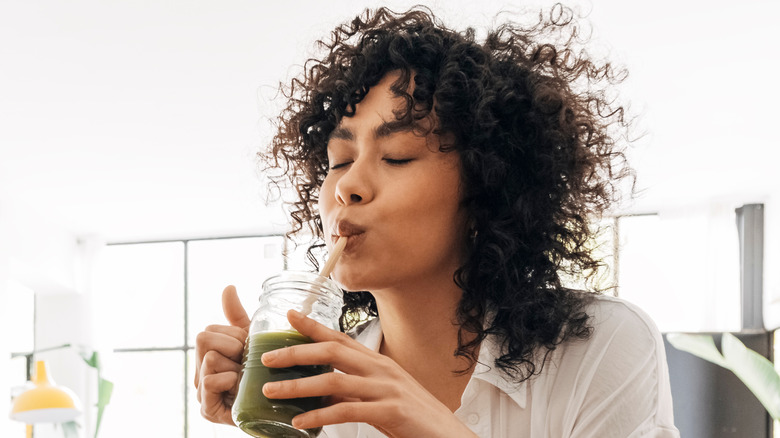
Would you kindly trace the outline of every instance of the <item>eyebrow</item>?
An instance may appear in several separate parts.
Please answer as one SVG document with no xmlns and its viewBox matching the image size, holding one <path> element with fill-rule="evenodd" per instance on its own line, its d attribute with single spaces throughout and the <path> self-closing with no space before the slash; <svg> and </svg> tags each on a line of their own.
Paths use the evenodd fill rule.
<svg viewBox="0 0 780 438">
<path fill-rule="evenodd" d="M 373 135 L 375 139 L 385 138 L 399 132 L 414 131 L 414 125 L 403 121 L 383 121 L 382 123 L 373 129 Z M 355 136 L 352 130 L 341 125 L 339 125 L 331 132 L 330 137 L 331 139 L 354 140 Z"/>
</svg>

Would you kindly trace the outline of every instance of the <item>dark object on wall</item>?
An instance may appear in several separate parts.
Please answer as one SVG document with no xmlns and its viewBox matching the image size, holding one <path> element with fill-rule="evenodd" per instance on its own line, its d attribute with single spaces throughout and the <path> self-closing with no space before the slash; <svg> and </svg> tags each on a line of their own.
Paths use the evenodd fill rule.
<svg viewBox="0 0 780 438">
<path fill-rule="evenodd" d="M 763 258 L 764 224 L 763 204 L 747 204 L 735 210 L 736 214 L 737 227 L 739 235 L 740 257 L 740 274 L 742 313 L 742 326 L 744 331 L 764 331 L 762 308 L 763 292 Z"/>
<path fill-rule="evenodd" d="M 675 349 L 664 338 L 669 369 L 674 409 L 675 424 L 679 430 L 682 438 L 772 438 L 772 420 L 762 405 L 744 384 L 730 371 L 685 352 Z M 770 359 L 772 348 L 772 333 L 734 334 L 749 348 Z M 713 334 L 716 346 L 721 344 L 721 334 Z"/>
</svg>

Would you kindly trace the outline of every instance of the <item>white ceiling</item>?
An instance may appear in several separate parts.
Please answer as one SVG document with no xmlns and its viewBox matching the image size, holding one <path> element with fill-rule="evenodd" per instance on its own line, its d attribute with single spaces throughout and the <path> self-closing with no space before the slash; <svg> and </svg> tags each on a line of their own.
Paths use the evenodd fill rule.
<svg viewBox="0 0 780 438">
<path fill-rule="evenodd" d="M 96 234 L 110 241 L 237 235 L 283 229 L 284 217 L 279 207 L 263 205 L 264 186 L 255 169 L 254 155 L 268 138 L 267 118 L 275 112 L 274 85 L 292 74 L 313 48 L 313 41 L 375 1 L 301 1 L 272 6 L 258 0 L 136 2 L 95 0 L 0 0 L 0 207 L 22 203 L 77 235 Z M 780 13 L 777 0 L 628 2 L 620 0 L 595 0 L 580 4 L 583 11 L 589 11 L 596 43 L 629 68 L 631 75 L 622 92 L 641 119 L 640 127 L 645 133 L 633 154 L 644 195 L 626 209 L 644 211 L 711 202 L 753 202 L 780 195 L 780 187 L 773 179 L 780 92 L 775 77 L 779 68 L 776 18 Z M 428 1 L 451 27 L 462 28 L 462 22 L 487 23 L 500 9 L 515 9 L 510 1 Z M 417 2 L 385 2 L 399 10 Z"/>
</svg>

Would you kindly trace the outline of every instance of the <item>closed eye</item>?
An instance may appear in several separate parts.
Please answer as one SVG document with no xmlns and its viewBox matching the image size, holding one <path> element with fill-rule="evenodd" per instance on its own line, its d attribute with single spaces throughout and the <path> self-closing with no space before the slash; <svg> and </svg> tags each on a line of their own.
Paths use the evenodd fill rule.
<svg viewBox="0 0 780 438">
<path fill-rule="evenodd" d="M 351 161 L 346 161 L 348 162 L 345 162 L 333 165 L 330 168 L 330 170 L 334 170 L 345 167 L 346 166 L 352 163 Z"/>
<path fill-rule="evenodd" d="M 396 159 L 386 158 L 384 159 L 388 164 L 398 166 L 406 164 L 412 161 L 412 159 Z"/>
</svg>

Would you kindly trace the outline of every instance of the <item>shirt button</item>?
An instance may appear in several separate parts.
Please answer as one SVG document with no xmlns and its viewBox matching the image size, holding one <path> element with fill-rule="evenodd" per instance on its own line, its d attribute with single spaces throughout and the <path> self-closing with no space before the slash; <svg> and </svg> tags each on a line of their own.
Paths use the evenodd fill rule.
<svg viewBox="0 0 780 438">
<path fill-rule="evenodd" d="M 470 413 L 467 418 L 467 422 L 472 425 L 476 425 L 479 421 L 480 418 L 478 414 L 476 413 Z"/>
</svg>

